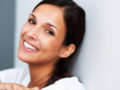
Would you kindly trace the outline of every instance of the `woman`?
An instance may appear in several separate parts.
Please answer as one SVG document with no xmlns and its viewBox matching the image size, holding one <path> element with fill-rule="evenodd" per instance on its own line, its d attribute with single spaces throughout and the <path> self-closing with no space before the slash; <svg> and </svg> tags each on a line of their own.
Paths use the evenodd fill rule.
<svg viewBox="0 0 120 90">
<path fill-rule="evenodd" d="M 84 10 L 71 0 L 44 0 L 38 4 L 33 10 L 28 19 L 24 25 L 21 32 L 18 51 L 18 57 L 23 61 L 27 63 L 28 63 L 29 69 L 13 69 L 2 71 L 0 73 L 0 78 L 1 82 L 0 85 L 0 89 L 13 90 L 40 90 L 38 89 L 45 90 L 67 90 L 65 89 L 74 90 L 84 90 L 82 84 L 78 81 L 77 77 L 72 77 L 67 71 L 68 65 L 76 54 L 81 44 L 84 35 L 85 29 L 85 14 Z"/>
</svg>

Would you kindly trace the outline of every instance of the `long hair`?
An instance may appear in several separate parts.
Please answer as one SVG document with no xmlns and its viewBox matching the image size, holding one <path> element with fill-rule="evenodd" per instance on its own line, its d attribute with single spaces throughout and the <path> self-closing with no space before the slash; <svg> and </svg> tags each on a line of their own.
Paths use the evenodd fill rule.
<svg viewBox="0 0 120 90">
<path fill-rule="evenodd" d="M 48 81 L 46 85 L 44 86 L 47 86 L 54 83 L 56 81 L 62 78 L 67 77 L 71 77 L 68 73 L 68 71 L 67 71 L 69 63 L 73 60 L 73 57 L 75 57 L 82 42 L 84 36 L 85 30 L 85 11 L 78 5 L 73 1 L 71 0 L 44 0 L 42 1 L 36 5 L 34 9 L 33 10 L 33 11 L 39 6 L 43 4 L 49 4 L 57 6 L 61 8 L 65 8 L 63 9 L 64 11 L 64 21 L 66 25 L 67 31 L 66 29 L 66 34 L 65 38 L 63 42 L 64 45 L 66 46 L 70 44 L 74 44 L 76 47 L 76 49 L 74 53 L 68 57 L 66 58 L 62 58 L 56 63 L 56 67 L 51 77 Z"/>
</svg>

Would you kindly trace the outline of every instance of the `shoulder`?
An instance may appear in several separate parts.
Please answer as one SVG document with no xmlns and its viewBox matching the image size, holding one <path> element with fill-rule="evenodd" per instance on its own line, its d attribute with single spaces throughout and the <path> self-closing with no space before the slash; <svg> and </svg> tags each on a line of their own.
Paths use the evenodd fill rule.
<svg viewBox="0 0 120 90">
<path fill-rule="evenodd" d="M 41 90 L 49 90 L 47 89 L 52 90 L 68 90 L 66 89 L 73 90 L 85 90 L 82 84 L 82 82 L 81 84 L 77 77 L 69 77 L 71 78 L 67 77 L 69 78 L 64 78 L 57 81 L 55 83 L 44 88 Z"/>
<path fill-rule="evenodd" d="M 2 82 L 11 83 L 15 83 L 20 82 L 21 76 L 22 78 L 25 73 L 26 75 L 28 71 L 24 68 L 13 68 L 9 69 L 0 71 L 0 79 Z"/>
<path fill-rule="evenodd" d="M 5 74 L 12 73 L 16 73 L 20 71 L 21 70 L 23 70 L 23 68 L 9 68 L 11 69 L 7 69 L 0 71 L 0 74 Z"/>
</svg>

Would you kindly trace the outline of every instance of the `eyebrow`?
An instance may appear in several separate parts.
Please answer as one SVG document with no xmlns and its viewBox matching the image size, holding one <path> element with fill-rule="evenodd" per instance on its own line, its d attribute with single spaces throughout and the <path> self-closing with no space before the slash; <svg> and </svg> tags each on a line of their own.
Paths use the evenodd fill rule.
<svg viewBox="0 0 120 90">
<path fill-rule="evenodd" d="M 35 18 L 37 17 L 35 15 L 31 13 L 32 14 L 28 14 Z"/>
<path fill-rule="evenodd" d="M 58 31 L 57 27 L 49 23 L 46 23 L 47 25 L 52 27 L 56 29 Z"/>
<path fill-rule="evenodd" d="M 58 28 L 54 25 L 48 22 L 45 24 L 54 28 L 58 31 Z M 35 15 L 31 13 L 30 15 L 36 19 L 36 16 Z"/>
</svg>

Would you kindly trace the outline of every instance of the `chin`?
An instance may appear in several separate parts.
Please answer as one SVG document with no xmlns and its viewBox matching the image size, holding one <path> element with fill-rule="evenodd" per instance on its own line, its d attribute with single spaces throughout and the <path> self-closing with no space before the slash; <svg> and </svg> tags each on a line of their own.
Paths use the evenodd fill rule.
<svg viewBox="0 0 120 90">
<path fill-rule="evenodd" d="M 32 57 L 34 56 L 32 56 L 18 52 L 17 57 L 23 62 L 30 64 L 37 64 L 35 65 L 42 63 L 42 60 L 41 62 L 37 60 L 37 62 L 35 58 Z"/>
<path fill-rule="evenodd" d="M 29 63 L 33 61 L 30 57 L 23 53 L 18 52 L 17 56 L 20 60 L 24 62 Z"/>
</svg>

